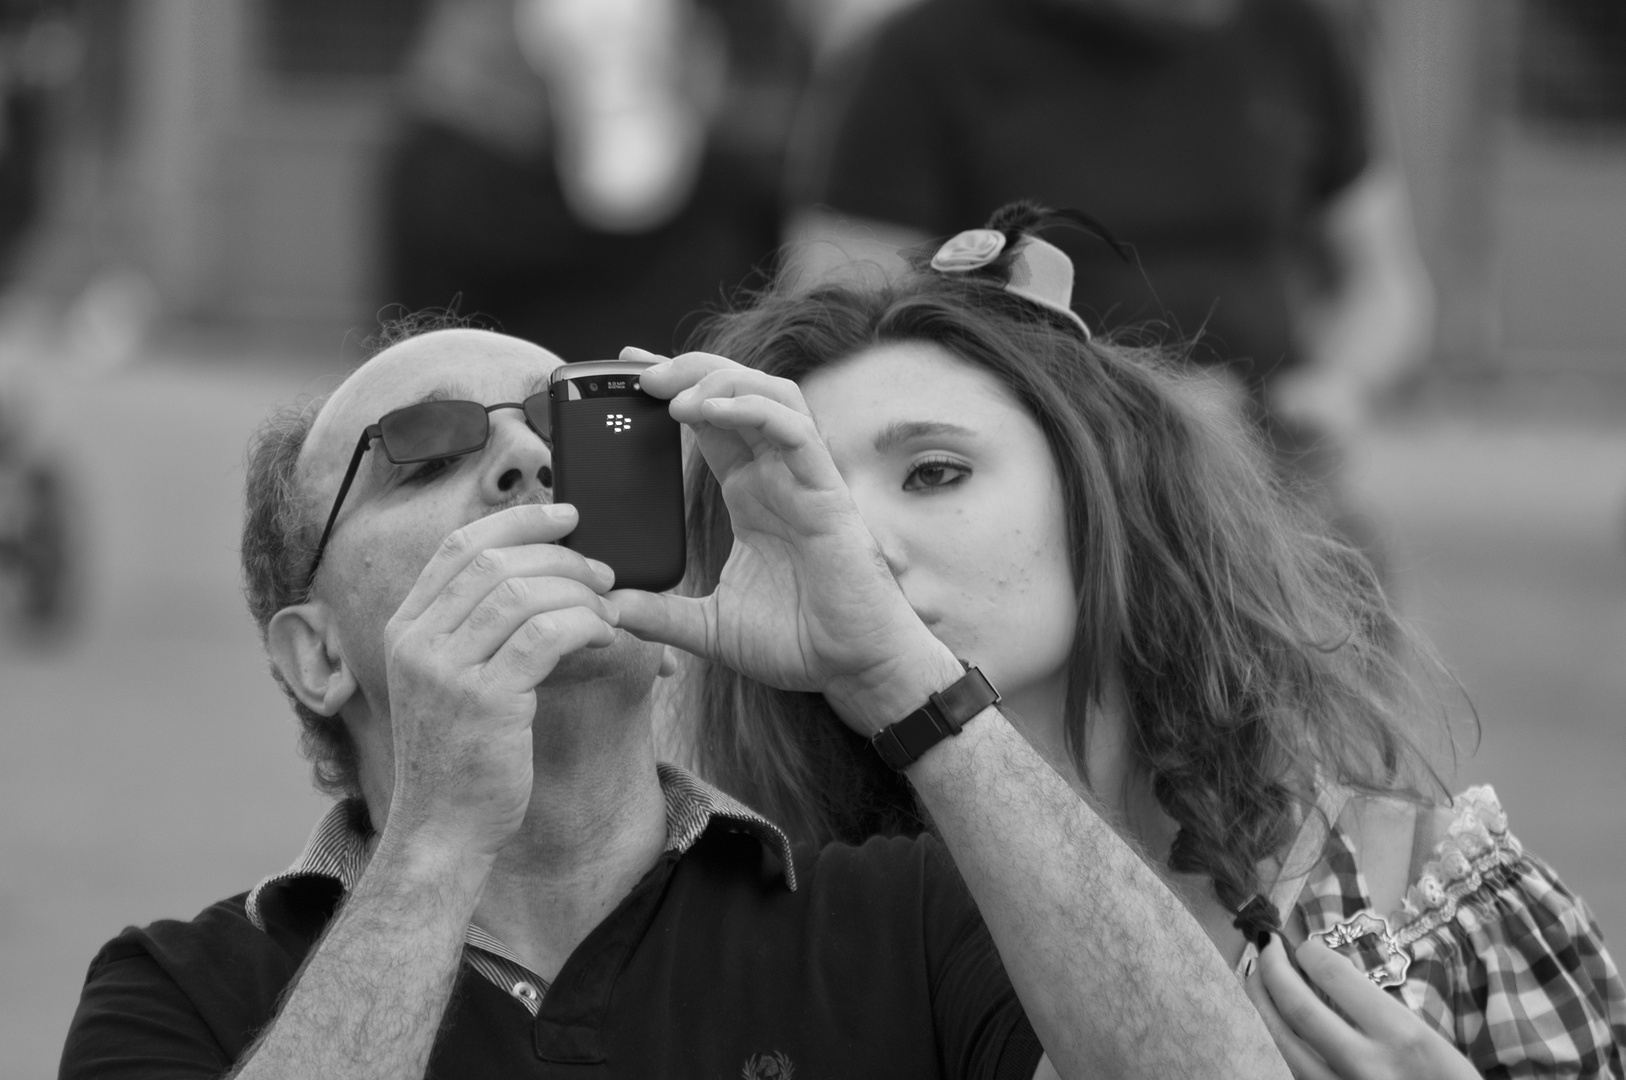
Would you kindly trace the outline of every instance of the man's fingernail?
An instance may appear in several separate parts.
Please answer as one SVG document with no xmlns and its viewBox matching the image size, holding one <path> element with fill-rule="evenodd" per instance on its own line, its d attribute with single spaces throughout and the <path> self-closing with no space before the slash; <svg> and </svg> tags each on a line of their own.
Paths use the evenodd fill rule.
<svg viewBox="0 0 1626 1080">
<path fill-rule="evenodd" d="M 619 626 L 620 616 L 619 608 L 607 601 L 603 601 L 605 612 L 606 621 L 612 626 Z"/>
<path fill-rule="evenodd" d="M 587 561 L 589 565 L 599 577 L 608 581 L 613 581 L 614 577 L 614 570 L 609 565 L 598 560 L 589 558 Z"/>
<path fill-rule="evenodd" d="M 556 519 L 565 519 L 575 516 L 575 509 L 573 505 L 568 503 L 553 503 L 544 505 L 544 509 L 549 516 Z"/>
<path fill-rule="evenodd" d="M 647 369 L 646 374 L 661 375 L 668 371 L 672 366 L 672 360 L 665 360 Z"/>
</svg>

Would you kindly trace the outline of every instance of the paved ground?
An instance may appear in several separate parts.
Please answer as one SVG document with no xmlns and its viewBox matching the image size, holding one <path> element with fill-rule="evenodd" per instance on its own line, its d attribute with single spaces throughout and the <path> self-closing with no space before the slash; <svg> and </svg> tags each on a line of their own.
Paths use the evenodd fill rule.
<svg viewBox="0 0 1626 1080">
<path fill-rule="evenodd" d="M 0 1080 L 50 1076 L 87 961 L 101 942 L 127 923 L 189 914 L 291 860 L 321 807 L 293 753 L 294 722 L 263 670 L 255 638 L 236 594 L 235 549 L 243 441 L 267 405 L 314 386 L 309 368 L 252 369 L 150 364 L 100 379 L 53 388 L 40 402 L 42 425 L 59 433 L 77 467 L 93 589 L 85 633 L 66 652 L 43 656 L 0 647 L 0 1042 Z M 1358 461 L 1362 483 L 1394 535 L 1407 606 L 1429 630 L 1479 710 L 1484 748 L 1460 767 L 1459 781 L 1494 780 L 1526 844 L 1545 854 L 1592 903 L 1607 931 L 1626 943 L 1626 554 L 1621 525 L 1626 492 L 1626 424 L 1511 421 L 1497 418 L 1410 419 L 1387 428 Z"/>
</svg>

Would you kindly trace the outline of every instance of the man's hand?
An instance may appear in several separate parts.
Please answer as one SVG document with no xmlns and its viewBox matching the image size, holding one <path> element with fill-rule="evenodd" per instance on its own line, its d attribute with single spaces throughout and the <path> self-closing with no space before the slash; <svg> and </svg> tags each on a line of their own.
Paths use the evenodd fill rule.
<svg viewBox="0 0 1626 1080">
<path fill-rule="evenodd" d="M 785 690 L 822 691 L 840 717 L 865 736 L 911 711 L 963 672 L 951 654 L 916 617 L 885 563 L 823 441 L 797 385 L 706 353 L 689 353 L 643 374 L 642 386 L 654 396 L 672 398 L 671 415 L 694 430 L 701 451 L 720 484 L 733 521 L 734 545 L 713 595 L 701 599 L 633 592 L 614 593 L 626 629 L 642 637 L 676 646 Z M 623 356 L 649 358 L 642 350 L 628 349 Z"/>
<path fill-rule="evenodd" d="M 604 647 L 613 642 L 618 613 L 602 595 L 614 581 L 611 568 L 554 544 L 577 524 L 575 508 L 562 504 L 516 506 L 474 522 L 450 535 L 432 557 L 386 629 L 388 683 L 395 766 L 395 781 L 385 833 L 413 835 L 423 842 L 493 856 L 518 828 L 528 806 L 532 782 L 532 723 L 537 705 L 536 689 L 565 654 L 586 647 Z"/>
<path fill-rule="evenodd" d="M 575 509 L 564 505 L 524 505 L 495 513 L 451 534 L 429 561 L 385 630 L 395 773 L 388 817 L 370 862 L 294 985 L 276 1018 L 234 1074 L 243 1080 L 422 1077 L 459 967 L 465 933 L 497 852 L 518 829 L 529 803 L 532 779 L 531 729 L 537 705 L 536 688 L 572 650 L 611 644 L 617 615 L 602 595 L 614 580 L 609 568 L 554 544 L 577 524 Z"/>
</svg>

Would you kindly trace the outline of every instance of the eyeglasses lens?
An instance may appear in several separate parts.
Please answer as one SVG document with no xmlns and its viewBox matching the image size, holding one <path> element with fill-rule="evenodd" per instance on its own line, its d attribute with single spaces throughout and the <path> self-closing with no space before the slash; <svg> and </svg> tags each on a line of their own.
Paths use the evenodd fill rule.
<svg viewBox="0 0 1626 1080">
<path fill-rule="evenodd" d="M 523 403 L 523 410 L 527 421 L 543 440 L 551 445 L 551 424 L 548 393 L 544 392 L 527 397 Z"/>
<path fill-rule="evenodd" d="M 489 435 L 489 417 L 484 407 L 477 403 L 465 401 L 434 401 L 411 406 L 387 414 L 379 420 L 380 437 L 388 459 L 397 465 L 471 453 L 483 447 Z"/>
</svg>

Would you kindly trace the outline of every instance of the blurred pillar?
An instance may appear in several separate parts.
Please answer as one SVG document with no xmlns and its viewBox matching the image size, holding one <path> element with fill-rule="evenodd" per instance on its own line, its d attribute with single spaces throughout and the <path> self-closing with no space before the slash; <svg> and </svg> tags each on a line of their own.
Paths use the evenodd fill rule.
<svg viewBox="0 0 1626 1080">
<path fill-rule="evenodd" d="M 147 0 L 134 6 L 131 25 L 129 150 L 137 194 L 133 206 L 135 243 L 169 313 L 186 318 L 217 316 L 227 304 L 231 277 L 226 239 L 228 204 L 228 141 L 241 122 L 249 60 L 247 0 Z"/>
<path fill-rule="evenodd" d="M 167 317 L 191 324 L 209 324 L 288 344 L 331 343 L 349 328 L 369 323 L 375 276 L 377 159 L 387 130 L 394 68 L 417 24 L 417 0 L 130 0 L 129 109 L 121 163 L 133 193 L 118 212 L 133 262 L 152 278 Z"/>
<path fill-rule="evenodd" d="M 1496 211 L 1501 163 L 1501 145 L 1508 109 L 1511 0 L 1388 0 L 1384 17 L 1402 159 L 1412 191 L 1421 244 L 1435 280 L 1439 301 L 1438 362 L 1446 372 L 1463 375 L 1489 374 L 1498 368 L 1502 335 L 1498 306 Z"/>
</svg>

